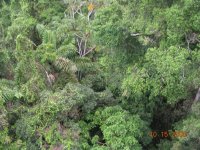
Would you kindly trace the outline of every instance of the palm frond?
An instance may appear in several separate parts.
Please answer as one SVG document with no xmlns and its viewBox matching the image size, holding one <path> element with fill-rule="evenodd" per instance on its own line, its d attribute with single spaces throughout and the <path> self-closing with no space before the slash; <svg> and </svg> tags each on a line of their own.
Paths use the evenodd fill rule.
<svg viewBox="0 0 200 150">
<path fill-rule="evenodd" d="M 58 68 L 63 70 L 67 72 L 71 72 L 74 73 L 77 71 L 77 66 L 70 60 L 66 58 L 61 57 L 56 60 L 55 64 Z"/>
</svg>

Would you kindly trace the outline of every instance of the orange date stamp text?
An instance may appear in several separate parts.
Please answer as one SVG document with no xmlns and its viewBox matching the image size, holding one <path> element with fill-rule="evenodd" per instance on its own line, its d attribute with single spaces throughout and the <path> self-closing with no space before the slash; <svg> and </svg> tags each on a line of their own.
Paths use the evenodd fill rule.
<svg viewBox="0 0 200 150">
<path fill-rule="evenodd" d="M 171 137 L 178 138 L 183 138 L 187 137 L 187 132 L 183 131 L 152 131 L 148 133 L 149 136 L 153 138 L 167 138 Z"/>
</svg>

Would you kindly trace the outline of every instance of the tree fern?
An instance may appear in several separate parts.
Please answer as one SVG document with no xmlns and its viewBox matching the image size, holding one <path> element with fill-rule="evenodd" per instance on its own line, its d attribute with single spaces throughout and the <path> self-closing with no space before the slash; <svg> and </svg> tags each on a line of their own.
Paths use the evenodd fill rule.
<svg viewBox="0 0 200 150">
<path fill-rule="evenodd" d="M 22 35 L 22 34 L 18 34 L 20 35 L 17 35 L 16 40 L 16 49 L 19 50 L 32 50 L 34 45 L 35 46 L 36 46 L 34 42 L 33 44 L 33 41 L 32 41 L 28 38 Z"/>
<path fill-rule="evenodd" d="M 56 60 L 55 64 L 58 68 L 63 70 L 67 72 L 75 73 L 77 70 L 77 68 L 75 64 L 70 60 L 66 58 L 61 57 Z"/>
<path fill-rule="evenodd" d="M 39 34 L 40 38 L 42 38 L 42 44 L 45 44 L 43 45 L 47 44 L 51 44 L 54 48 L 55 50 L 56 48 L 56 35 L 54 31 L 50 30 L 45 28 L 44 25 L 40 24 L 37 24 L 36 28 Z"/>
<path fill-rule="evenodd" d="M 1 69 L 0 73 L 0 77 L 5 77 L 5 78 L 9 76 L 9 73 L 11 70 L 10 66 L 9 68 L 10 64 L 10 58 L 8 52 L 5 50 L 0 50 L 0 71 Z"/>
<path fill-rule="evenodd" d="M 1 84 L 0 89 L 1 97 L 4 102 L 16 100 L 15 99 L 21 98 L 23 95 L 15 88 L 14 87 L 14 81 L 5 80 L 3 79 L 4 80 L 0 80 L 0 86 Z"/>
<path fill-rule="evenodd" d="M 93 69 L 94 67 L 94 65 L 89 58 L 85 57 L 80 57 L 82 58 L 78 57 L 80 58 L 75 58 L 74 61 L 76 63 L 78 71 L 85 72 L 87 72 L 95 69 Z"/>
<path fill-rule="evenodd" d="M 36 27 L 36 29 L 40 37 L 41 39 L 42 37 L 42 36 L 45 31 L 46 30 L 44 25 L 42 24 L 37 24 Z"/>
<path fill-rule="evenodd" d="M 46 30 L 43 34 L 42 39 L 44 44 L 45 43 L 51 43 L 55 45 L 56 47 L 56 40 L 54 32 L 50 30 Z"/>
<path fill-rule="evenodd" d="M 29 5 L 27 1 L 26 0 L 22 0 L 18 3 L 20 3 L 21 7 L 23 13 L 28 13 L 29 9 Z"/>
</svg>

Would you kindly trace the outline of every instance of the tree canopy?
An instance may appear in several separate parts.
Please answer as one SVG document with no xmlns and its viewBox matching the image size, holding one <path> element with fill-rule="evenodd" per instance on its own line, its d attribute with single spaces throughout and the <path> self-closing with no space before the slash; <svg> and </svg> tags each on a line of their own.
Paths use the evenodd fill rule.
<svg viewBox="0 0 200 150">
<path fill-rule="evenodd" d="M 198 150 L 200 146 L 200 103 L 200 0 L 140 0 L 88 0 L 1 0 L 0 5 L 0 149 L 23 150 L 47 150 L 126 150 L 159 149 L 186 150 L 191 149 Z"/>
</svg>

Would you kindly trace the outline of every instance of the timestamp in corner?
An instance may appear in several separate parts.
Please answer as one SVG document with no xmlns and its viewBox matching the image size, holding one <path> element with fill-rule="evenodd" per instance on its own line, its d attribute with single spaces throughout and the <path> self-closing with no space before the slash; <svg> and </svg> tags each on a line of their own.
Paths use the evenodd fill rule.
<svg viewBox="0 0 200 150">
<path fill-rule="evenodd" d="M 183 138 L 187 137 L 188 133 L 187 135 L 187 132 L 183 131 L 151 131 L 147 134 L 151 137 L 154 138 L 170 138 L 168 137 L 177 138 Z"/>
</svg>

